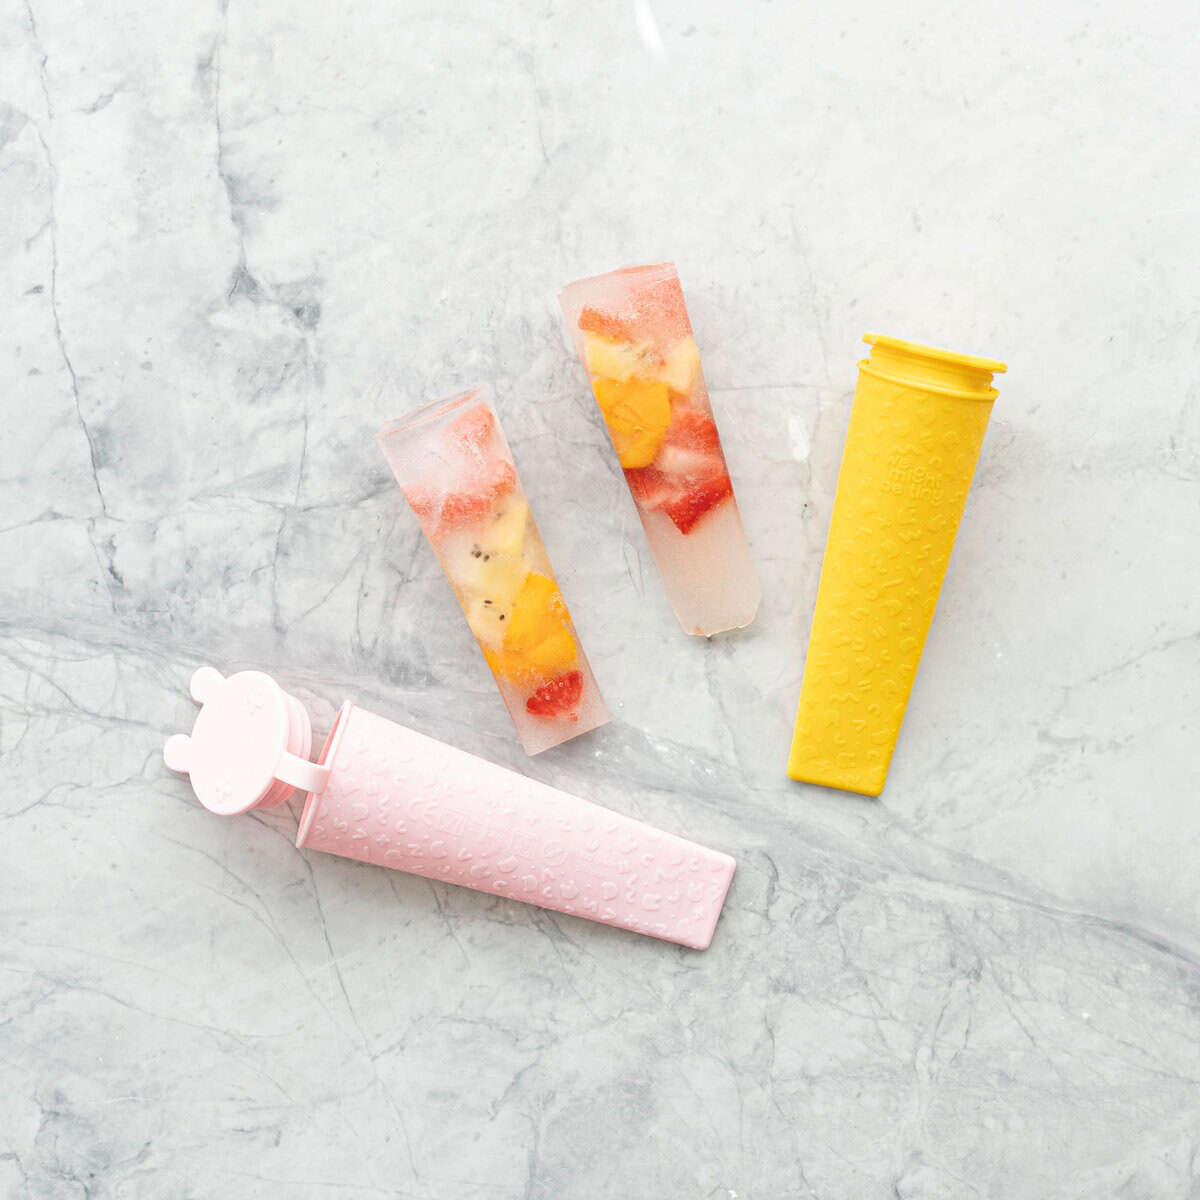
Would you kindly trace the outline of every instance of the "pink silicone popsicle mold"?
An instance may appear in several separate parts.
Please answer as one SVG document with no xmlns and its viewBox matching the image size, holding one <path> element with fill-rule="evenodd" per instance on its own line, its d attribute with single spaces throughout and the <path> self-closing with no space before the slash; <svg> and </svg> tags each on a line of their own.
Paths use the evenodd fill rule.
<svg viewBox="0 0 1200 1200">
<path fill-rule="evenodd" d="M 297 845 L 497 894 L 699 949 L 709 946 L 735 867 L 734 859 L 495 765 L 345 702 L 316 765 L 306 760 L 312 736 L 306 711 L 267 675 L 246 671 L 224 679 L 213 668 L 201 668 L 192 679 L 192 695 L 202 706 L 191 736 L 172 736 L 163 751 L 168 767 L 188 773 L 198 798 L 212 811 L 227 815 L 284 802 L 295 786 L 309 791 L 297 837 Z"/>
</svg>

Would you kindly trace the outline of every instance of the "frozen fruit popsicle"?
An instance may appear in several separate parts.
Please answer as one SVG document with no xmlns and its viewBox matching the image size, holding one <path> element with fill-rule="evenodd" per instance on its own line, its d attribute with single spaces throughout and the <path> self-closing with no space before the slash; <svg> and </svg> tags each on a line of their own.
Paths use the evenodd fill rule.
<svg viewBox="0 0 1200 1200">
<path fill-rule="evenodd" d="M 385 455 L 449 581 L 497 683 L 526 752 L 533 755 L 607 722 L 609 715 L 577 635 L 529 507 L 487 388 L 477 387 L 448 398 L 432 402 L 387 425 L 377 436 Z"/>
<path fill-rule="evenodd" d="M 676 269 L 671 263 L 624 269 L 574 282 L 559 297 L 567 328 L 583 362 L 657 564 L 671 607 L 686 632 L 706 636 L 748 625 L 755 618 L 761 595 L 712 410 Z"/>
</svg>

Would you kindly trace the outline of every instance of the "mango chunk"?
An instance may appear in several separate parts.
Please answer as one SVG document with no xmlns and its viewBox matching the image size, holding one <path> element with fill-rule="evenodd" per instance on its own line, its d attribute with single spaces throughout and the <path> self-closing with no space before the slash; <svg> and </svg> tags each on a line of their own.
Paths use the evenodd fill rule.
<svg viewBox="0 0 1200 1200">
<path fill-rule="evenodd" d="M 578 658 L 578 654 L 575 641 L 569 630 L 561 627 L 528 652 L 525 659 L 542 677 L 556 675 L 574 666 Z"/>
<path fill-rule="evenodd" d="M 625 382 L 604 378 L 593 380 L 593 390 L 609 430 L 622 467 L 628 469 L 648 466 L 656 457 L 664 439 L 671 419 L 670 390 L 667 384 L 634 379 Z"/>
<path fill-rule="evenodd" d="M 556 582 L 541 573 L 530 573 L 514 600 L 504 637 L 504 648 L 511 651 L 526 652 L 566 625 L 567 611 Z"/>
<path fill-rule="evenodd" d="M 494 675 L 502 679 L 519 682 L 532 682 L 532 669 L 522 654 L 486 645 L 483 645 L 484 656 Z"/>
</svg>

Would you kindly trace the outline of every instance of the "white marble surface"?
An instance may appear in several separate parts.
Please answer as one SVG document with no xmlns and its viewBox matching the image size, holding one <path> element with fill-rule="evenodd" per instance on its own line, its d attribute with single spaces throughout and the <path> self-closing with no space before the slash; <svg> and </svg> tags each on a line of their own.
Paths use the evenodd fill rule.
<svg viewBox="0 0 1200 1200">
<path fill-rule="evenodd" d="M 564 1200 L 570 1198 L 1195 1197 L 1200 1189 L 1200 827 L 1196 765 L 1200 648 L 1200 342 L 1197 27 L 1193 3 L 750 5 L 650 0 L 666 58 L 638 28 L 646 4 L 510 4 L 4 0 L 0 5 L 0 392 L 6 440 L 0 471 L 0 1195 L 38 1200 L 246 1197 Z M 483 755 L 736 854 L 741 865 L 713 948 L 704 955 L 293 848 L 294 810 L 221 821 L 160 765 L 162 739 L 191 721 L 185 681 L 197 663 L 271 669 L 326 722 L 344 694 Z M 783 770 L 859 343 L 867 328 L 1005 358 L 1010 364 L 890 781 L 879 803 L 788 783 Z M 674 629 L 599 422 L 555 322 L 555 291 L 580 274 L 670 256 L 679 264 L 766 596 L 748 633 L 704 645 Z M 493 381 L 528 489 L 615 722 L 575 744 L 527 761 L 435 562 L 391 484 L 370 433 L 404 407 L 479 378 Z"/>
</svg>

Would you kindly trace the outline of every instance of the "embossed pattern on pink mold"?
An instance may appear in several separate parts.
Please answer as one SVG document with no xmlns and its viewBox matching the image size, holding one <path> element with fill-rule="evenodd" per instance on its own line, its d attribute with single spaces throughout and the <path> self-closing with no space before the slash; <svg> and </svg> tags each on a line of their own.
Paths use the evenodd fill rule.
<svg viewBox="0 0 1200 1200">
<path fill-rule="evenodd" d="M 466 886 L 702 950 L 709 945 L 736 865 L 731 857 L 664 832 L 495 765 L 348 704 L 342 709 L 320 760 L 332 769 L 324 792 L 308 796 L 297 838 L 297 845 Z"/>
</svg>

